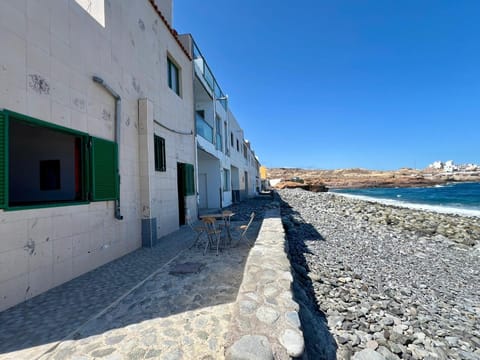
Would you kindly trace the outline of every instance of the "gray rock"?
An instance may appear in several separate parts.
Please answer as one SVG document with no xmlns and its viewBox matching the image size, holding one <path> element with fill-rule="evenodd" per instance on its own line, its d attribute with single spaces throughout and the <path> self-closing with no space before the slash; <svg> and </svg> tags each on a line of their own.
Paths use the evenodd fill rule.
<svg viewBox="0 0 480 360">
<path fill-rule="evenodd" d="M 299 317 L 298 312 L 294 311 L 290 311 L 286 313 L 285 316 L 287 323 L 294 327 L 299 328 L 300 328 L 301 324 Z"/>
<path fill-rule="evenodd" d="M 268 324 L 270 325 L 275 323 L 279 317 L 279 313 L 274 309 L 269 307 L 264 306 L 260 306 L 256 311 L 256 315 L 257 319 L 264 323 Z"/>
<path fill-rule="evenodd" d="M 268 340 L 265 336 L 255 335 L 246 335 L 236 342 L 230 347 L 226 350 L 226 360 L 274 360 L 272 349 L 270 344 Z"/>
<path fill-rule="evenodd" d="M 379 353 L 371 349 L 364 349 L 354 355 L 353 360 L 385 360 L 385 357 Z"/>
<path fill-rule="evenodd" d="M 303 335 L 297 331 L 292 330 L 287 328 L 282 334 L 279 340 L 282 345 L 286 349 L 288 354 L 293 357 L 298 357 L 302 355 L 304 351 L 305 346 L 304 339 Z"/>
<path fill-rule="evenodd" d="M 384 346 L 380 346 L 376 351 L 386 358 L 386 360 L 397 360 L 400 358 L 394 354 Z"/>
</svg>

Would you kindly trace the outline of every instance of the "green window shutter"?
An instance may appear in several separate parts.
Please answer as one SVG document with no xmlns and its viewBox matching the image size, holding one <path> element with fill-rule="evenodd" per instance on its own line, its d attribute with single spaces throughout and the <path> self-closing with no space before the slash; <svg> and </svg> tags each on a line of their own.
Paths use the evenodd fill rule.
<svg viewBox="0 0 480 360">
<path fill-rule="evenodd" d="M 184 164 L 183 168 L 184 174 L 184 183 L 185 189 L 184 187 L 185 195 L 187 196 L 194 195 L 195 193 L 194 171 L 194 166 L 191 164 Z"/>
<path fill-rule="evenodd" d="M 7 183 L 8 185 L 7 176 L 7 154 L 8 156 L 7 147 L 8 138 L 7 133 L 7 118 L 5 112 L 0 112 L 0 208 L 5 208 L 7 204 Z"/>
<path fill-rule="evenodd" d="M 91 201 L 115 200 L 119 198 L 118 159 L 118 153 L 117 144 L 114 142 L 94 137 L 91 137 L 91 151 L 90 155 L 91 175 Z"/>
</svg>

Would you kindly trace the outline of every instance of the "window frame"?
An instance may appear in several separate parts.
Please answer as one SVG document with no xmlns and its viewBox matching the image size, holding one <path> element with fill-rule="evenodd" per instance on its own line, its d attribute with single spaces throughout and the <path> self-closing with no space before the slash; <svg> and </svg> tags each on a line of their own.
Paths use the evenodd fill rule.
<svg viewBox="0 0 480 360">
<path fill-rule="evenodd" d="M 110 140 L 103 139 L 92 136 L 87 133 L 45 121 L 6 109 L 0 109 L 0 125 L 5 125 L 0 127 L 0 137 L 4 136 L 3 152 L 0 148 L 0 171 L 0 176 L 4 177 L 0 180 L 0 187 L 3 181 L 3 190 L 0 199 L 0 209 L 7 211 L 11 211 L 46 208 L 89 204 L 90 202 L 105 201 L 111 201 L 119 199 L 119 167 L 117 143 Z M 10 185 L 9 182 L 9 164 L 10 160 L 9 151 L 9 146 L 10 136 L 9 129 L 10 121 L 17 121 L 27 123 L 47 129 L 71 135 L 81 140 L 81 176 L 82 194 L 81 199 L 50 202 L 42 202 L 23 205 L 10 205 L 9 196 Z M 110 174 L 114 179 L 114 198 L 102 199 L 96 198 L 93 194 L 94 190 L 92 182 L 94 179 L 94 159 L 92 158 L 93 150 L 92 143 L 96 140 L 104 141 L 114 147 L 114 164 L 111 164 L 115 171 L 115 174 Z"/>
<path fill-rule="evenodd" d="M 165 142 L 165 138 L 162 137 L 158 135 L 154 134 L 154 161 L 155 171 L 160 172 L 166 172 L 166 155 Z"/>
<path fill-rule="evenodd" d="M 168 55 L 167 56 L 167 83 L 169 88 L 175 93 L 179 96 L 181 97 L 181 70 L 180 68 L 174 60 Z M 176 70 L 174 72 L 176 76 L 175 77 L 175 84 L 173 84 L 172 69 Z"/>
</svg>

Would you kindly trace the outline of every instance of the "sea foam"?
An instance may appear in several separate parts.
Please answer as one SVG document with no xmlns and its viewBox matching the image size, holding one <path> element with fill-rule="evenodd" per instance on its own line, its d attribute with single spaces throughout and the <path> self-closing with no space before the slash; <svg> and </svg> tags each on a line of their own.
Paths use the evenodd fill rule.
<svg viewBox="0 0 480 360">
<path fill-rule="evenodd" d="M 437 212 L 437 213 L 452 214 L 470 217 L 480 217 L 480 210 L 469 209 L 465 209 L 453 207 L 434 205 L 421 204 L 395 200 L 378 198 L 361 195 L 357 195 L 341 193 L 337 192 L 332 192 L 333 194 L 342 196 L 366 201 L 370 201 L 380 203 L 385 205 L 401 207 L 419 210 Z"/>
</svg>

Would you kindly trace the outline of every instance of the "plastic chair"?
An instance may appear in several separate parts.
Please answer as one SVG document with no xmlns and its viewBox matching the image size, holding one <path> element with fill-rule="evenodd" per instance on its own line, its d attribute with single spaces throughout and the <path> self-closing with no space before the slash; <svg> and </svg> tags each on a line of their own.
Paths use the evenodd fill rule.
<svg viewBox="0 0 480 360">
<path fill-rule="evenodd" d="M 255 212 L 252 212 L 250 216 L 250 218 L 247 224 L 239 226 L 238 229 L 243 232 L 241 233 L 239 241 L 240 241 L 243 239 L 248 242 L 248 243 L 251 247 L 253 245 L 247 237 L 246 234 L 249 228 L 252 223 L 255 216 Z"/>
<path fill-rule="evenodd" d="M 208 248 L 212 248 L 215 244 L 216 241 L 216 254 L 218 257 L 219 250 L 220 236 L 221 230 L 216 228 L 216 222 L 215 218 L 211 217 L 206 217 L 202 219 L 204 226 L 204 231 L 206 232 L 207 236 L 207 240 L 204 252 L 204 256 L 205 255 Z"/>
</svg>

